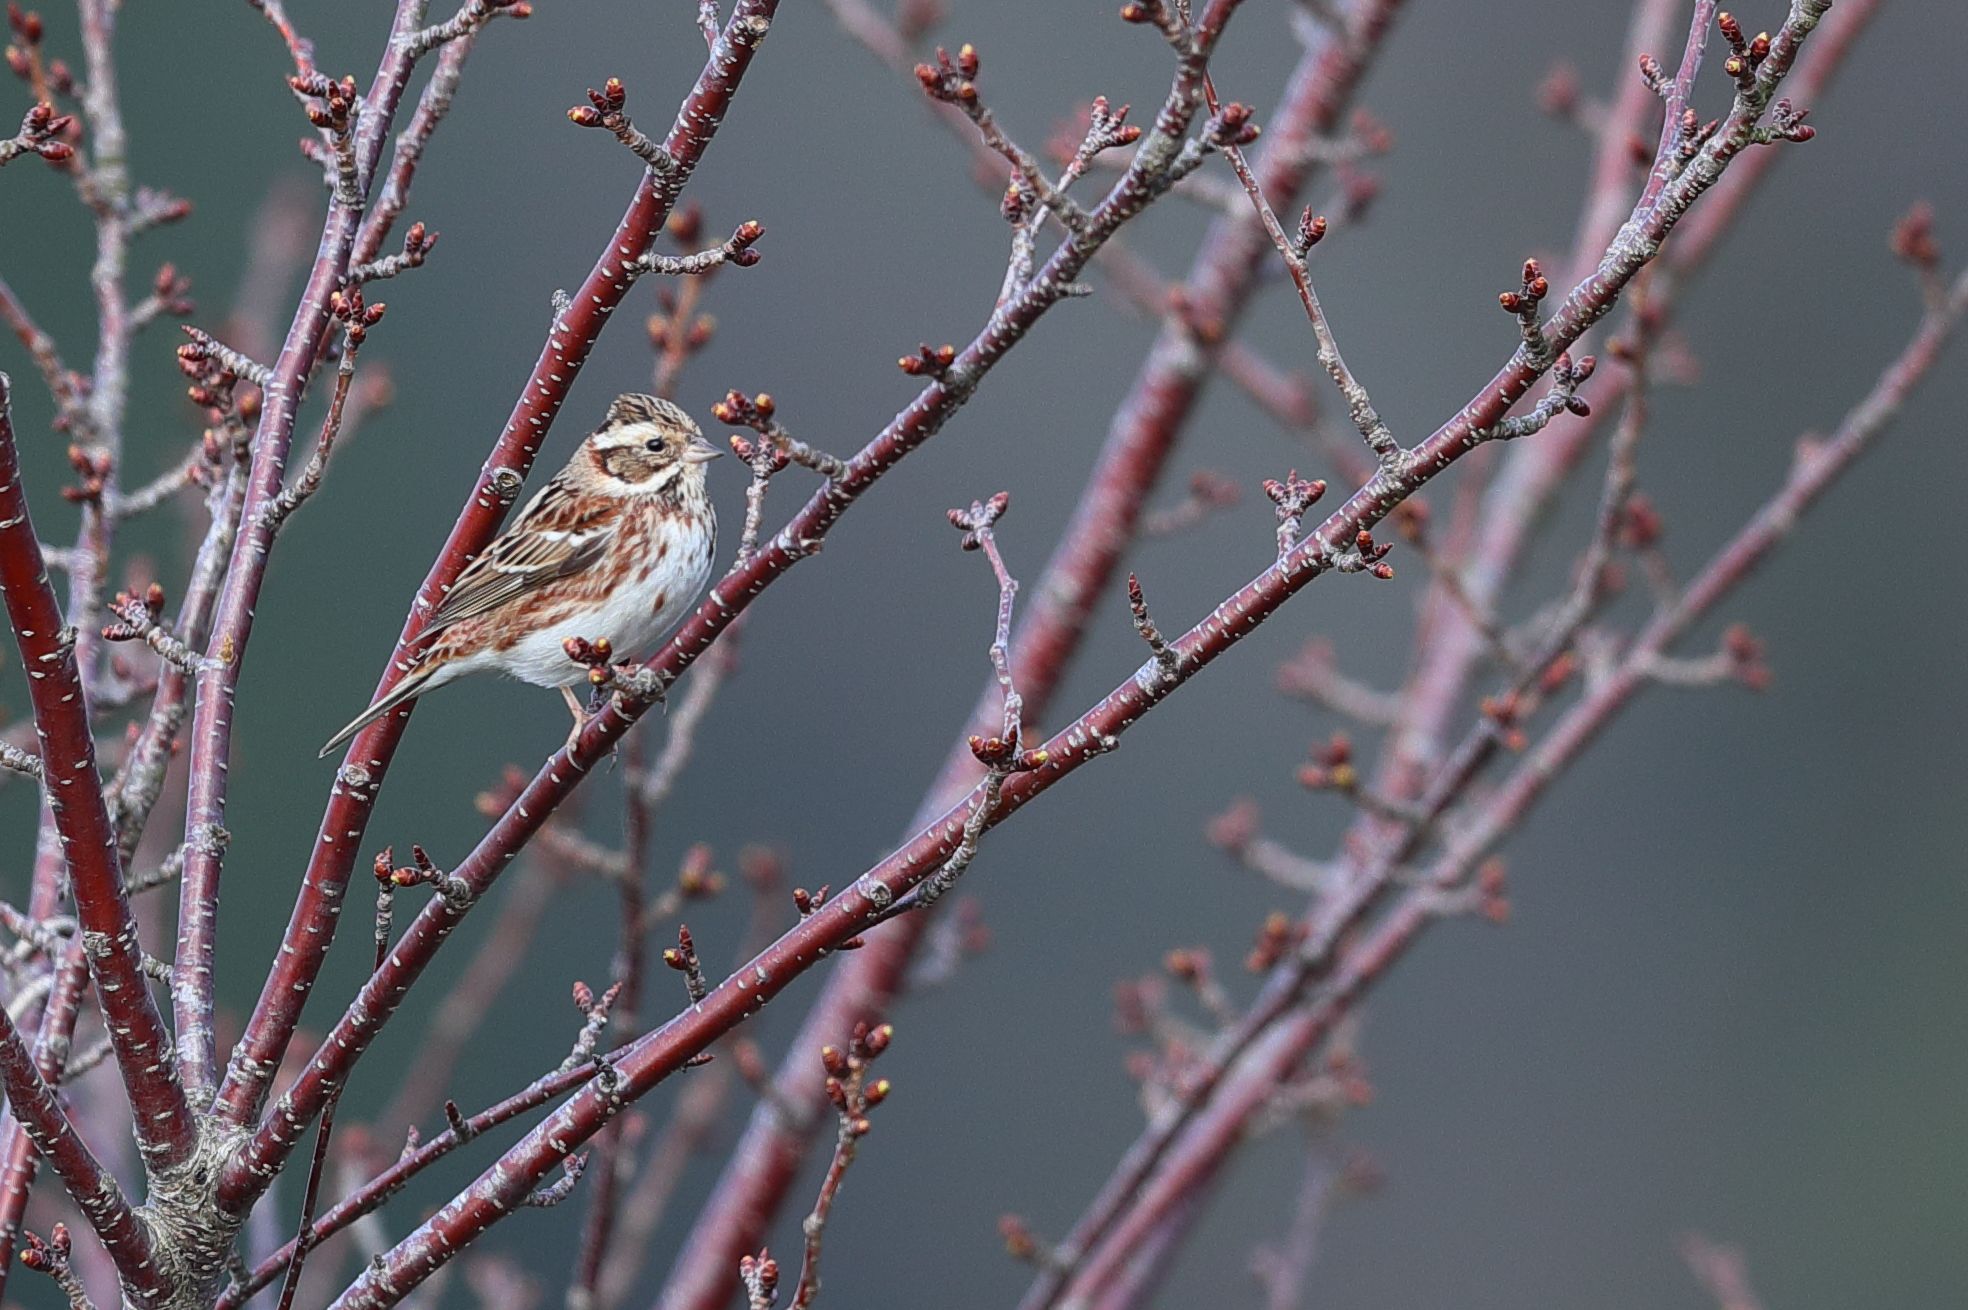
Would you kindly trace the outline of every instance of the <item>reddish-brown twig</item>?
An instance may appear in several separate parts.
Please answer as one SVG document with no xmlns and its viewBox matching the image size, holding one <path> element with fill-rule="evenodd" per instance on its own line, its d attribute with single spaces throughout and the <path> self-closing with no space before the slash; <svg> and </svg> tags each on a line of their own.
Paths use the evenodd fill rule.
<svg viewBox="0 0 1968 1310">
<path fill-rule="evenodd" d="M 65 626 L 42 563 L 40 547 L 22 489 L 8 384 L 0 374 L 0 588 L 24 665 L 37 672 L 29 682 L 49 807 L 58 830 L 81 929 L 73 950 L 79 962 L 84 941 L 92 943 L 89 965 L 131 1099 L 146 1160 L 159 1167 L 181 1162 L 191 1150 L 195 1130 L 182 1088 L 170 1071 L 168 1033 L 150 993 L 121 872 L 118 847 L 97 771 L 93 735 L 76 659 L 73 630 Z M 101 1192 L 104 1208 L 90 1216 L 130 1285 L 159 1291 L 164 1285 L 147 1243 L 112 1185 L 104 1194 L 92 1159 L 76 1138 L 51 1157 L 80 1204 Z M 9 1023 L 6 1035 L 9 1101 L 18 1112 L 38 1102 L 34 1087 L 44 1079 L 25 1045 Z M 47 1155 L 60 1136 L 59 1112 L 30 1126 Z"/>
<path fill-rule="evenodd" d="M 836 1111 L 837 1127 L 834 1151 L 811 1210 L 802 1223 L 803 1255 L 791 1310 L 809 1310 L 820 1290 L 819 1270 L 826 1227 L 846 1173 L 870 1128 L 869 1113 L 886 1099 L 891 1088 L 888 1079 L 869 1081 L 869 1066 L 888 1047 L 893 1029 L 885 1025 L 872 1029 L 857 1029 L 850 1037 L 846 1051 L 830 1046 L 822 1048 L 821 1061 L 827 1076 L 826 1092 Z"/>
<path fill-rule="evenodd" d="M 133 1287 L 153 1292 L 160 1287 L 151 1239 L 113 1176 L 103 1167 L 71 1123 L 10 1017 L 0 1010 L 0 1083 L 4 1084 L 9 1111 L 20 1123 L 42 1157 L 47 1160 L 107 1251 L 119 1273 Z M 79 939 L 72 952 L 79 957 L 82 948 Z"/>
</svg>

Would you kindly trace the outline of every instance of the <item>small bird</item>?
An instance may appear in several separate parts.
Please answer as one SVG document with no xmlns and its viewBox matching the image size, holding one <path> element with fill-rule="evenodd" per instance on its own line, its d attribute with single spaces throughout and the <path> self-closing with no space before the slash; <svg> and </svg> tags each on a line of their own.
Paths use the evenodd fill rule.
<svg viewBox="0 0 1968 1310">
<path fill-rule="evenodd" d="M 563 644 L 572 637 L 606 642 L 624 654 L 643 650 L 662 636 L 695 602 L 710 576 L 716 542 L 716 515 L 706 491 L 705 463 L 721 455 L 686 412 L 666 400 L 634 393 L 617 396 L 600 425 L 485 552 L 468 565 L 415 640 L 426 644 L 406 675 L 322 747 L 323 757 L 375 720 L 403 703 L 470 673 L 493 670 L 538 686 L 559 686 L 579 726 L 586 717 L 571 685 L 587 680 L 587 668 L 571 659 Z"/>
</svg>

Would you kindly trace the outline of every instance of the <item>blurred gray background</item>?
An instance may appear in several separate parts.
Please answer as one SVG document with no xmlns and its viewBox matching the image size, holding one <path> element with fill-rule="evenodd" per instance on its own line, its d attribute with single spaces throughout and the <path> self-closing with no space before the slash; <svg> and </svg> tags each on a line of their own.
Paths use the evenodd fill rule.
<svg viewBox="0 0 1968 1310">
<path fill-rule="evenodd" d="M 1726 608 L 1769 640 L 1774 688 L 1648 694 L 1559 787 L 1511 846 L 1513 919 L 1442 924 L 1371 997 L 1362 1040 L 1378 1095 L 1339 1130 L 1381 1163 L 1385 1187 L 1332 1216 L 1306 1303 L 1332 1307 L 1702 1306 L 1676 1245 L 1690 1229 L 1740 1244 L 1770 1306 L 1957 1305 L 1968 1299 L 1968 1080 L 1963 642 L 1960 415 L 1968 390 L 1958 351 L 1774 565 Z M 1235 794 L 1257 796 L 1277 837 L 1322 855 L 1348 815 L 1290 779 L 1324 720 L 1275 699 L 1270 671 L 1309 634 L 1331 635 L 1351 673 L 1391 686 L 1405 665 L 1419 566 L 1387 585 L 1328 580 L 1131 734 L 1125 748 L 992 836 L 967 882 L 996 934 L 993 950 L 902 1010 L 884 1071 L 898 1087 L 848 1184 L 827 1246 L 827 1306 L 1007 1306 L 1028 1281 L 994 1233 L 1005 1210 L 1059 1233 L 1141 1125 L 1108 1004 L 1114 979 L 1154 969 L 1168 946 L 1207 944 L 1228 964 L 1285 894 L 1222 864 L 1201 829 Z M 653 131 L 702 63 L 690 5 L 543 1 L 533 21 L 492 26 L 418 178 L 410 211 L 444 238 L 426 268 L 375 290 L 390 311 L 362 357 L 392 369 L 396 403 L 368 424 L 279 545 L 241 694 L 220 966 L 224 1002 L 248 1006 L 287 911 L 331 777 L 314 748 L 366 698 L 411 597 L 541 344 L 553 291 L 579 282 L 635 183 L 631 158 L 562 114 L 611 74 Z M 1014 569 L 1035 577 L 1152 332 L 1106 291 L 1058 309 L 934 444 L 898 468 L 754 614 L 742 660 L 654 842 L 659 874 L 691 843 L 782 845 L 796 881 L 844 883 L 896 838 L 983 680 L 992 594 L 982 562 L 959 553 L 942 509 L 1004 487 L 1015 507 L 1000 535 Z M 1004 225 L 918 97 L 839 34 L 822 5 L 789 2 L 691 190 L 714 232 L 762 219 L 764 262 L 711 288 L 718 339 L 689 370 L 682 399 L 701 419 L 726 387 L 772 390 L 795 433 L 843 453 L 867 439 L 912 392 L 892 360 L 919 341 L 965 341 L 987 313 L 1003 269 Z M 1911 199 L 1933 199 L 1951 252 L 1968 247 L 1967 83 L 1934 70 L 1966 47 L 1968 10 L 1936 0 L 1893 0 L 1739 228 L 1681 317 L 1705 373 L 1698 388 L 1665 392 L 1640 461 L 1684 575 L 1778 482 L 1798 433 L 1832 426 L 1908 335 L 1918 302 L 1884 238 Z M 1537 111 L 1533 88 L 1553 60 L 1573 61 L 1590 93 L 1623 76 L 1624 2 L 1412 3 L 1361 100 L 1396 133 L 1372 218 L 1319 257 L 1320 287 L 1350 361 L 1410 440 L 1458 407 L 1514 344 L 1493 299 L 1525 254 L 1568 249 L 1591 144 Z M 131 285 L 168 257 L 193 276 L 203 324 L 222 319 L 268 188 L 307 177 L 280 43 L 244 4 L 133 5 L 124 11 L 121 61 L 136 176 L 194 199 L 195 217 L 140 244 Z M 1152 107 L 1166 87 L 1167 50 L 1100 1 L 953 4 L 941 38 L 978 44 L 990 103 L 1032 145 L 1096 93 Z M 565 712 L 550 693 L 483 681 L 437 695 L 418 714 L 369 837 L 456 858 L 482 829 L 471 800 L 508 759 L 531 767 L 562 739 Z M 1134 554 L 1165 627 L 1183 627 L 1266 562 L 1272 521 L 1254 483 L 1315 462 L 1225 388 L 1215 390 L 1176 466 L 1220 468 L 1252 490 L 1241 508 Z M 613 930 L 604 890 L 586 886 L 557 902 L 533 960 L 460 1076 L 459 1102 L 478 1105 L 565 1053 L 571 980 L 605 978 Z M 3 269 L 76 360 L 88 355 L 87 223 L 60 181 L 23 160 L 0 187 Z M 1241 1161 L 1159 1301 L 1253 1303 L 1249 1252 L 1286 1226 L 1301 1156 L 1289 1131 Z M 194 430 L 163 328 L 138 350 L 128 477 L 164 469 Z M 647 382 L 642 287 L 587 369 L 544 457 L 556 466 L 616 392 Z M 1219 58 L 1219 87 L 1267 112 L 1295 52 L 1284 3 L 1251 2 Z M 44 533 L 71 536 L 64 469 L 31 368 L 6 340 Z M 295 3 L 327 71 L 372 71 L 388 5 Z M 489 1242 L 560 1286 L 585 1204 L 516 1217 Z M 1140 663 L 1118 590 L 1058 704 L 1078 710 Z M 418 1050 L 420 1023 L 406 1013 L 362 1067 L 346 1117 L 379 1105 Z M 1564 575 L 1598 479 L 1596 455 L 1515 608 L 1526 613 Z M 1206 216 L 1171 200 L 1130 231 L 1171 272 L 1185 266 Z M 1273 356 L 1311 367 L 1311 340 L 1293 302 L 1273 288 L 1250 330 Z M 21 896 L 32 844 L 29 794 L 5 788 L 6 895 Z M 395 1235 L 489 1158 L 474 1150 L 385 1211 Z M 714 1175 L 705 1159 L 657 1236 L 649 1295 Z M 708 959 L 727 959 L 745 914 L 740 896 L 692 914 Z M 129 539 L 181 579 L 183 533 L 164 514 Z M 346 942 L 308 1017 L 326 1023 L 365 965 Z M 756 1024 L 774 1053 L 821 981 L 816 971 Z M 587 793 L 588 830 L 613 841 L 616 778 L 600 775 Z M 742 469 L 712 469 L 721 511 L 737 523 Z M 426 1008 L 465 954 L 454 946 L 421 993 Z M 1774 26 L 1782 6 L 1755 0 L 1744 24 Z M 773 515 L 791 506 L 798 470 L 774 487 Z M 72 52 L 72 16 L 52 13 L 53 40 Z"/>
</svg>

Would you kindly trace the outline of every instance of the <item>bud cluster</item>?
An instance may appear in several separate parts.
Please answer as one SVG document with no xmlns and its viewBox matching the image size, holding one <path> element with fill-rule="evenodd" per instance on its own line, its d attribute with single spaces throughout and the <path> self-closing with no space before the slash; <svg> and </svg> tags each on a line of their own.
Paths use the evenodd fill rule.
<svg viewBox="0 0 1968 1310">
<path fill-rule="evenodd" d="M 1272 911 L 1261 923 L 1252 947 L 1244 961 L 1246 969 L 1253 973 L 1263 973 L 1297 952 L 1309 936 L 1309 926 L 1281 911 Z"/>
<path fill-rule="evenodd" d="M 709 993 L 709 985 L 687 924 L 678 926 L 678 945 L 664 950 L 662 958 L 666 966 L 684 975 L 687 990 L 693 1004 L 700 1003 Z"/>
<path fill-rule="evenodd" d="M 1930 273 L 1939 267 L 1941 252 L 1934 230 L 1935 215 L 1932 204 L 1922 201 L 1915 204 L 1894 224 L 1888 246 L 1897 258 L 1923 273 Z"/>
<path fill-rule="evenodd" d="M 1723 11 L 1717 15 L 1717 25 L 1732 53 L 1723 63 L 1724 72 L 1734 80 L 1739 90 L 1747 91 L 1754 86 L 1756 72 L 1770 52 L 1771 40 L 1769 32 L 1760 32 L 1753 38 L 1746 39 L 1738 19 L 1730 11 Z"/>
<path fill-rule="evenodd" d="M 1209 120 L 1204 127 L 1203 138 L 1208 146 L 1219 149 L 1244 147 L 1255 142 L 1260 134 L 1260 128 L 1253 120 L 1254 112 L 1250 107 L 1238 102 L 1225 103 Z"/>
<path fill-rule="evenodd" d="M 46 60 L 42 49 L 45 33 L 44 21 L 38 11 L 24 9 L 14 0 L 10 0 L 6 8 L 7 22 L 12 38 L 5 51 L 5 59 L 11 72 L 27 84 L 35 100 L 46 101 L 57 95 L 73 99 L 78 96 L 78 86 L 68 65 L 60 59 Z"/>
<path fill-rule="evenodd" d="M 941 379 L 954 362 L 956 355 L 955 346 L 946 343 L 936 348 L 924 343 L 919 345 L 916 355 L 902 355 L 897 362 L 901 371 L 912 376 L 929 376 Z"/>
<path fill-rule="evenodd" d="M 564 639 L 563 650 L 570 662 L 589 668 L 589 681 L 596 687 L 607 685 L 613 679 L 612 654 L 612 643 L 606 638 L 588 639 L 576 636 Z"/>
<path fill-rule="evenodd" d="M 74 158 L 74 147 L 62 137 L 75 127 L 76 120 L 70 115 L 59 114 L 51 102 L 41 101 L 32 105 L 23 117 L 18 134 L 14 138 L 0 143 L 0 164 L 21 153 L 35 153 L 51 164 L 65 164 Z"/>
<path fill-rule="evenodd" d="M 140 596 L 128 591 L 120 591 L 107 608 L 121 621 L 104 627 L 100 633 L 106 641 L 118 642 L 143 639 L 146 634 L 162 624 L 167 595 L 161 584 L 152 582 Z"/>
<path fill-rule="evenodd" d="M 1333 558 L 1333 566 L 1342 572 L 1364 572 L 1380 580 L 1391 580 L 1394 575 L 1393 567 L 1383 561 L 1392 550 L 1392 542 L 1376 542 L 1370 529 L 1361 529 L 1355 535 L 1352 548 L 1338 553 Z"/>
<path fill-rule="evenodd" d="M 53 1224 L 46 1240 L 31 1232 L 22 1231 L 19 1262 L 30 1270 L 50 1276 L 66 1288 L 74 1279 L 70 1266 L 72 1239 L 66 1225 L 59 1221 Z"/>
<path fill-rule="evenodd" d="M 845 1050 L 832 1045 L 823 1046 L 820 1055 L 826 1076 L 825 1093 L 840 1119 L 842 1136 L 853 1138 L 865 1136 L 870 1128 L 868 1113 L 888 1098 L 891 1084 L 885 1079 L 868 1080 L 869 1067 L 888 1047 L 894 1034 L 891 1024 L 871 1025 L 857 1021 Z"/>
<path fill-rule="evenodd" d="M 1190 44 L 1190 35 L 1181 13 L 1163 0 L 1127 0 L 1119 10 L 1119 17 L 1126 23 L 1153 26 L 1160 30 L 1166 39 L 1179 50 L 1186 50 Z M 1182 5 L 1181 9 L 1186 11 L 1187 5 Z"/>
<path fill-rule="evenodd" d="M 351 349 L 359 347 L 365 338 L 367 330 L 383 318 L 386 308 L 384 303 L 366 304 L 360 285 L 351 285 L 329 293 L 328 306 L 331 314 L 343 327 L 345 341 Z"/>
<path fill-rule="evenodd" d="M 1312 208 L 1308 205 L 1302 212 L 1294 238 L 1294 249 L 1301 259 L 1326 236 L 1328 229 L 1328 220 L 1323 214 L 1315 215 Z"/>
<path fill-rule="evenodd" d="M 1331 790 L 1350 793 L 1358 787 L 1359 777 L 1350 736 L 1342 732 L 1336 732 L 1324 743 L 1314 747 L 1312 760 L 1299 768 L 1296 776 L 1300 785 L 1310 790 Z"/>
<path fill-rule="evenodd" d="M 99 505 L 114 465 L 113 458 L 107 450 L 79 445 L 68 447 L 67 458 L 80 480 L 76 485 L 61 488 L 62 497 L 71 503 Z"/>
<path fill-rule="evenodd" d="M 475 897 L 469 885 L 463 880 L 438 868 L 419 844 L 411 847 L 413 864 L 406 866 L 394 866 L 393 848 L 385 847 L 375 858 L 372 871 L 378 883 L 397 890 L 428 885 L 455 910 L 461 910 L 469 905 Z"/>
<path fill-rule="evenodd" d="M 769 1251 L 762 1249 L 757 1256 L 747 1254 L 740 1258 L 739 1270 L 747 1301 L 747 1310 L 772 1310 L 776 1300 L 780 1271 L 777 1261 L 771 1257 Z"/>
<path fill-rule="evenodd" d="M 974 46 L 967 43 L 959 48 L 954 60 L 947 50 L 941 47 L 936 50 L 935 63 L 917 63 L 914 72 L 925 93 L 938 102 L 954 104 L 963 107 L 975 105 L 979 96 L 974 82 L 980 67 L 980 59 Z"/>
<path fill-rule="evenodd" d="M 316 71 L 291 75 L 287 83 L 295 94 L 306 99 L 305 113 L 312 124 L 339 141 L 344 141 L 351 135 L 354 120 L 359 110 L 360 98 L 354 76 L 346 76 L 337 81 Z"/>
<path fill-rule="evenodd" d="M 161 265 L 153 277 L 151 287 L 150 312 L 167 314 L 176 317 L 186 317 L 194 313 L 196 307 L 189 295 L 191 287 L 190 279 L 182 274 L 173 263 L 167 262 Z M 135 312 L 140 315 L 146 312 L 142 306 Z"/>
<path fill-rule="evenodd" d="M 626 93 L 621 79 L 612 77 L 605 82 L 602 90 L 587 89 L 589 105 L 570 108 L 566 117 L 577 126 L 609 130 L 655 173 L 669 173 L 675 169 L 675 162 L 663 145 L 636 128 L 625 111 Z"/>
<path fill-rule="evenodd" d="M 1294 468 L 1284 480 L 1267 479 L 1262 485 L 1267 498 L 1274 504 L 1277 521 L 1277 547 L 1280 558 L 1289 553 L 1298 538 L 1303 514 L 1324 495 L 1328 484 L 1323 480 L 1300 480 Z"/>
<path fill-rule="evenodd" d="M 952 508 L 946 512 L 951 525 L 964 533 L 960 543 L 961 550 L 970 551 L 980 549 L 983 544 L 984 536 L 1008 509 L 1009 495 L 1008 491 L 1000 491 L 985 501 L 975 502 L 967 509 Z"/>
</svg>

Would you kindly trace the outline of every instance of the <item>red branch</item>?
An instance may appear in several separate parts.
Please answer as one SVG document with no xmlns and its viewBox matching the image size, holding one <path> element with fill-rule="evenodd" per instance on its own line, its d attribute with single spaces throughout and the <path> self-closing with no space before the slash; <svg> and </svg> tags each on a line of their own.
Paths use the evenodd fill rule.
<svg viewBox="0 0 1968 1310">
<path fill-rule="evenodd" d="M 162 1290 L 162 1281 L 156 1278 L 149 1235 L 137 1218 L 114 1177 L 102 1166 L 69 1120 L 13 1022 L 0 1009 L 0 1083 L 4 1083 L 9 1110 L 22 1125 L 42 1157 L 48 1160 L 120 1272 L 136 1287 L 151 1291 Z M 68 948 L 71 956 L 80 957 L 80 944 Z"/>
<path fill-rule="evenodd" d="M 0 585 L 28 680 L 44 772 L 45 795 L 58 832 L 100 1002 L 132 1105 L 137 1132 L 147 1162 L 161 1169 L 184 1161 L 196 1142 L 196 1124 L 170 1062 L 171 1037 L 150 994 L 122 876 L 116 832 L 106 808 L 71 630 L 66 627 L 48 577 L 21 482 L 11 414 L 9 382 L 0 374 Z"/>
</svg>

